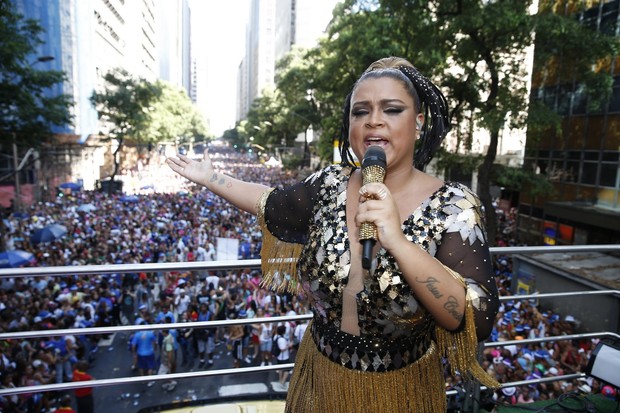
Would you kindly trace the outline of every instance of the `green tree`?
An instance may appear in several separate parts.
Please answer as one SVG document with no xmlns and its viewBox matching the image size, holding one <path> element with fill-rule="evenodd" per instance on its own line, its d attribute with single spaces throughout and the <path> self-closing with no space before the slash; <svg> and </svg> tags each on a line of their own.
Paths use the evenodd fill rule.
<svg viewBox="0 0 620 413">
<path fill-rule="evenodd" d="M 294 117 L 292 109 L 288 105 L 287 97 L 283 94 L 281 89 L 274 90 L 266 89 L 261 96 L 255 100 L 247 115 L 247 122 L 243 124 L 243 134 L 246 139 L 254 138 L 253 142 L 268 148 L 273 148 L 281 146 L 293 147 L 298 131 L 305 129 L 300 126 L 299 120 Z"/>
<path fill-rule="evenodd" d="M 235 128 L 229 129 L 225 131 L 222 136 L 222 139 L 228 142 L 233 147 L 241 147 L 246 144 L 246 139 L 243 125 L 247 121 L 236 122 Z"/>
<path fill-rule="evenodd" d="M 110 179 L 114 180 L 120 165 L 119 155 L 126 140 L 130 139 L 138 145 L 159 143 L 165 141 L 181 144 L 192 144 L 196 138 L 207 138 L 207 129 L 203 117 L 191 102 L 185 91 L 162 81 L 150 82 L 143 78 L 136 78 L 123 69 L 115 69 L 103 75 L 105 83 L 102 90 L 93 92 L 90 100 L 97 110 L 101 121 L 106 125 L 107 131 L 102 134 L 118 143 L 114 155 L 114 169 Z"/>
<path fill-rule="evenodd" d="M 36 64 L 42 59 L 36 57 L 37 49 L 43 42 L 42 37 L 43 30 L 36 20 L 26 19 L 15 11 L 10 1 L 0 1 L 0 64 L 0 152 L 15 149 L 14 153 L 20 153 L 22 148 L 39 146 L 49 141 L 53 137 L 52 127 L 57 126 L 62 127 L 71 125 L 73 119 L 71 109 L 73 104 L 71 96 L 64 94 L 50 96 L 45 92 L 66 80 L 64 72 L 51 70 L 36 70 Z M 5 251 L 5 239 L 0 235 L 0 251 Z M 0 218 L 0 234 L 6 234 L 4 223 Z M 2 177 L 8 178 L 14 175 Z M 15 205 L 19 205 L 18 199 Z"/>
<path fill-rule="evenodd" d="M 103 122 L 107 129 L 102 135 L 117 142 L 116 149 L 113 154 L 114 162 L 114 169 L 111 175 L 112 183 L 118 171 L 120 164 L 119 154 L 122 149 L 126 139 L 131 139 L 138 143 L 147 143 L 148 136 L 146 132 L 150 123 L 150 111 L 153 110 L 158 98 L 163 94 L 161 87 L 146 80 L 135 78 L 123 69 L 115 69 L 103 75 L 105 83 L 101 92 L 95 91 L 91 96 L 90 100 L 98 112 L 99 119 Z M 110 191 L 113 185 L 109 185 Z"/>
<path fill-rule="evenodd" d="M 558 117 L 536 103 L 528 107 L 527 82 L 523 51 L 536 40 L 537 62 L 553 66 L 553 56 L 561 52 L 575 57 L 575 64 L 560 70 L 570 71 L 570 79 L 582 80 L 593 96 L 608 96 L 611 83 L 608 75 L 600 71 L 597 63 L 615 51 L 615 39 L 599 34 L 580 24 L 575 14 L 559 15 L 552 12 L 551 1 L 542 2 L 541 11 L 533 16 L 528 12 L 532 1 L 438 0 L 346 0 L 337 7 L 327 38 L 305 56 L 309 63 L 302 73 L 313 86 L 321 117 L 322 137 L 329 142 L 322 147 L 331 147 L 332 141 L 339 134 L 342 102 L 358 75 L 371 61 L 390 55 L 399 55 L 407 58 L 444 90 L 451 107 L 453 131 L 463 151 L 468 152 L 474 128 L 484 128 L 489 132 L 490 142 L 479 169 L 479 194 L 485 210 L 489 238 L 494 241 L 496 222 L 490 191 L 500 132 L 503 128 L 560 129 Z"/>
<path fill-rule="evenodd" d="M 168 82 L 156 81 L 154 86 L 159 92 L 149 106 L 144 128 L 138 134 L 140 141 L 144 143 L 157 143 L 165 141 L 170 141 L 182 144 L 191 144 L 197 139 L 205 139 L 208 133 L 206 124 L 202 115 L 192 103 L 185 90 L 174 86 Z"/>
<path fill-rule="evenodd" d="M 72 121 L 71 109 L 73 104 L 71 96 L 64 94 L 49 97 L 45 92 L 66 80 L 64 72 L 52 70 L 36 70 L 36 64 L 41 60 L 36 57 L 37 47 L 43 43 L 41 36 L 44 31 L 36 20 L 26 19 L 15 11 L 11 2 L 4 1 L 0 3 L 0 83 L 0 144 L 4 149 L 10 142 L 26 147 L 36 147 L 50 140 L 53 135 L 52 129 L 55 125 L 62 127 L 71 125 Z"/>
</svg>

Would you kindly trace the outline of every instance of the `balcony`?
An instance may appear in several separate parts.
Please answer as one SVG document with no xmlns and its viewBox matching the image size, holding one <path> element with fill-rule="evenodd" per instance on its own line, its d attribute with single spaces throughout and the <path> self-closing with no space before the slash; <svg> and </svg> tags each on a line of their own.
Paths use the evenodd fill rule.
<svg viewBox="0 0 620 413">
<path fill-rule="evenodd" d="M 488 341 L 480 346 L 481 358 L 490 351 L 554 342 L 590 342 L 605 339 L 620 340 L 620 291 L 552 268 L 549 263 L 535 258 L 541 254 L 620 253 L 620 245 L 595 245 L 595 246 L 513 247 L 492 248 L 491 253 L 496 257 L 511 257 L 515 268 L 510 281 L 510 290 L 522 294 L 499 297 L 503 306 L 508 308 L 519 302 L 534 306 L 542 313 L 553 313 L 562 319 L 581 320 L 573 332 L 554 335 L 550 329 L 544 337 L 509 339 L 499 337 L 496 341 Z M 161 411 L 162 406 L 194 406 L 219 401 L 258 399 L 276 400 L 285 398 L 285 390 L 273 388 L 273 372 L 294 368 L 294 363 L 275 365 L 255 365 L 236 368 L 227 368 L 217 361 L 214 367 L 161 375 L 138 376 L 130 370 L 128 365 L 112 368 L 107 377 L 97 374 L 95 381 L 29 385 L 0 389 L 0 398 L 59 392 L 88 387 L 95 388 L 97 411 Z M 10 277 L 34 280 L 50 277 L 63 277 L 81 275 L 110 277 L 112 274 L 186 272 L 196 274 L 200 271 L 225 271 L 239 269 L 260 269 L 260 260 L 224 261 L 58 267 L 34 267 L 0 270 L 0 280 Z M 59 336 L 114 335 L 117 345 L 135 331 L 219 327 L 288 321 L 296 322 L 309 319 L 309 315 L 290 316 L 180 323 L 57 329 L 40 329 L 33 331 L 14 331 L 0 333 L 0 342 L 12 340 L 29 340 Z M 504 383 L 502 388 L 508 394 L 512 388 L 562 383 L 562 388 L 585 382 L 589 377 L 583 370 L 565 374 L 533 376 Z M 449 389 L 447 395 L 469 409 L 463 411 L 484 411 L 479 400 L 484 389 L 471 384 Z M 126 360 L 128 350 L 100 345 L 95 364 L 104 364 L 118 352 Z M 544 282 L 535 283 L 535 278 L 541 274 L 537 266 L 554 273 L 561 282 L 549 282 L 547 272 Z M 176 392 L 159 392 L 160 384 L 171 380 L 178 381 Z M 227 350 L 223 344 L 219 351 L 226 357 Z M 552 291 L 560 284 L 566 291 Z M 534 277 L 534 283 L 527 284 L 528 277 Z M 249 382 L 256 382 L 261 386 L 248 386 Z M 532 289 L 523 289 L 529 284 Z"/>
</svg>

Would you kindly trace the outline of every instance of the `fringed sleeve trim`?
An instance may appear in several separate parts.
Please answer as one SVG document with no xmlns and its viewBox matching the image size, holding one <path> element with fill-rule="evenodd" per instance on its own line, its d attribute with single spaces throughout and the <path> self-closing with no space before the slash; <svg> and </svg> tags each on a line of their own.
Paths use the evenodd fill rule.
<svg viewBox="0 0 620 413">
<path fill-rule="evenodd" d="M 499 388 L 500 384 L 490 376 L 486 372 L 480 365 L 477 359 L 477 350 L 478 344 L 476 334 L 473 304 L 472 305 L 473 296 L 471 291 L 464 279 L 457 273 L 445 266 L 443 267 L 466 288 L 465 318 L 463 327 L 457 331 L 449 331 L 439 326 L 436 327 L 436 337 L 439 350 L 441 355 L 447 358 L 453 375 L 457 372 L 461 374 L 464 378 L 473 378 L 485 386 L 494 389 Z"/>
<path fill-rule="evenodd" d="M 291 243 L 283 241 L 274 236 L 269 230 L 265 221 L 265 211 L 266 201 L 273 189 L 264 192 L 259 199 L 257 205 L 257 216 L 262 235 L 261 259 L 262 275 L 261 286 L 267 288 L 280 292 L 289 292 L 295 294 L 301 293 L 300 284 L 297 275 L 296 266 L 303 247 L 303 244 Z"/>
</svg>

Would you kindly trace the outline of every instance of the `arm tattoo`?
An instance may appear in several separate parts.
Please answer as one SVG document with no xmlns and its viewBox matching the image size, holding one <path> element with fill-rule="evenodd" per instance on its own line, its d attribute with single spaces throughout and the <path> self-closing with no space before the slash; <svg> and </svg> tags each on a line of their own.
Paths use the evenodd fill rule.
<svg viewBox="0 0 620 413">
<path fill-rule="evenodd" d="M 224 175 L 219 176 L 217 173 L 213 173 L 209 180 L 212 184 L 213 183 L 217 181 L 217 184 L 222 185 L 226 183 L 226 176 Z"/>
<path fill-rule="evenodd" d="M 461 314 L 458 310 L 458 305 L 459 307 L 458 301 L 455 297 L 451 296 L 449 296 L 447 301 L 444 305 L 444 308 L 452 315 L 454 319 L 460 322 L 463 318 L 463 314 Z"/>
<path fill-rule="evenodd" d="M 430 277 L 425 280 L 420 280 L 416 279 L 416 282 L 421 283 L 426 285 L 426 287 L 436 299 L 437 299 L 443 296 L 438 289 L 436 285 L 439 281 L 433 277 Z"/>
</svg>

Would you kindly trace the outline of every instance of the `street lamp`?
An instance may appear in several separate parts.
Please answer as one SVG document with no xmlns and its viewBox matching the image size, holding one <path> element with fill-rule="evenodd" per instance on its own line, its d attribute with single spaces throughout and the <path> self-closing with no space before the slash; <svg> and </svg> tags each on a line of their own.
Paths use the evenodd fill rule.
<svg viewBox="0 0 620 413">
<path fill-rule="evenodd" d="M 13 141 L 12 145 L 13 153 L 14 181 L 14 198 L 13 205 L 14 211 L 20 211 L 21 207 L 21 187 L 19 174 L 25 163 L 25 162 L 32 152 L 30 148 L 20 164 L 18 157 L 17 142 L 16 132 L 13 132 Z M 41 56 L 32 62 L 27 65 L 32 68 L 35 64 L 39 63 L 48 62 L 56 59 L 52 56 L 47 55 L 45 56 Z"/>
</svg>

